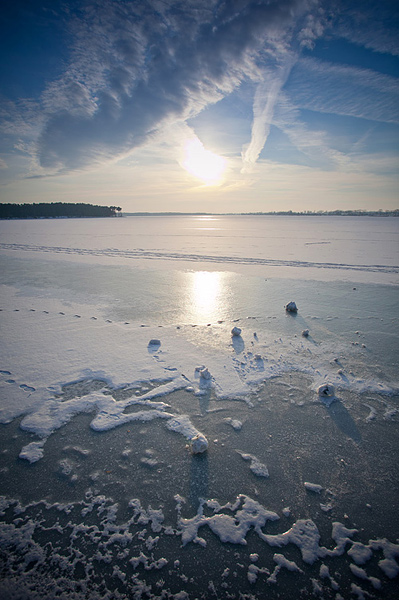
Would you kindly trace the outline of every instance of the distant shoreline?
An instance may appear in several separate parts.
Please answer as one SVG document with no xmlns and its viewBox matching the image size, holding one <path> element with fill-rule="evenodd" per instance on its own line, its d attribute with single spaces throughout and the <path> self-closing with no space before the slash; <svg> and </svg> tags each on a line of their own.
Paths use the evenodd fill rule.
<svg viewBox="0 0 399 600">
<path fill-rule="evenodd" d="M 399 209 L 391 210 L 378 210 L 374 211 L 360 210 L 309 211 L 277 211 L 261 212 L 227 213 L 162 211 L 158 212 L 146 212 L 142 211 L 132 212 L 122 212 L 121 207 L 111 206 L 103 206 L 79 203 L 51 203 L 29 204 L 0 204 L 0 220 L 14 220 L 86 218 L 129 217 L 159 217 L 192 216 L 253 216 L 316 217 L 324 216 L 353 217 L 399 217 Z"/>
<path fill-rule="evenodd" d="M 313 216 L 317 217 L 324 216 L 345 216 L 361 217 L 365 216 L 370 217 L 399 217 L 399 209 L 393 210 L 364 211 L 356 210 L 349 210 L 345 211 L 341 210 L 331 211 L 320 211 L 316 212 L 308 211 L 301 212 L 287 211 L 257 212 L 235 213 L 220 213 L 198 212 L 124 212 L 122 216 L 207 216 Z"/>
</svg>

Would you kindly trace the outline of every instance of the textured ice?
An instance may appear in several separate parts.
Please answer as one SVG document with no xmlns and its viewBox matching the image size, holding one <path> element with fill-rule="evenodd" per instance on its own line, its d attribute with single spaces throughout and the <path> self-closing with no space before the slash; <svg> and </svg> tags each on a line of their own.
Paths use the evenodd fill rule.
<svg viewBox="0 0 399 600">
<path fill-rule="evenodd" d="M 354 281 L 398 283 L 398 262 L 379 244 L 363 243 L 370 235 L 353 236 L 344 244 L 336 245 L 333 259 L 305 244 L 302 227 L 291 257 L 266 236 L 236 236 L 233 257 L 228 234 L 214 238 L 207 255 L 195 236 L 154 235 L 155 220 L 147 222 L 153 234 L 140 237 L 141 248 L 135 248 L 129 233 L 138 221 L 120 219 L 100 226 L 100 235 L 77 235 L 69 223 L 0 223 L 5 286 L 1 288 L 0 422 L 16 434 L 4 448 L 17 472 L 31 474 L 49 466 L 49 482 L 37 479 L 38 489 L 59 481 L 66 498 L 83 496 L 83 500 L 59 502 L 33 500 L 25 506 L 10 498 L 0 500 L 0 546 L 6 558 L 0 584 L 0 596 L 47 600 L 56 593 L 80 600 L 115 600 L 119 597 L 188 600 L 201 594 L 225 599 L 241 593 L 243 598 L 277 597 L 288 584 L 310 596 L 312 588 L 323 597 L 365 597 L 398 581 L 398 544 L 385 539 L 369 539 L 366 515 L 350 514 L 359 531 L 334 520 L 330 537 L 327 523 L 341 514 L 340 492 L 354 491 L 344 475 L 356 461 L 358 448 L 349 451 L 344 439 L 359 441 L 356 427 L 396 427 L 398 387 L 393 371 L 396 318 L 394 310 L 377 311 L 378 300 L 387 296 L 386 306 L 395 306 L 393 291 L 374 286 L 352 286 Z M 290 449 L 294 422 L 311 404 L 330 427 L 329 453 L 322 449 L 318 430 L 311 439 L 312 449 L 337 458 L 337 475 L 327 462 L 320 471 L 300 467 L 321 457 L 304 454 L 311 446 L 300 438 L 285 472 L 285 453 L 274 455 L 272 446 L 280 437 Z M 111 438 L 110 448 L 129 431 L 128 439 L 81 477 L 76 464 L 90 461 L 95 452 L 84 444 L 89 439 Z M 326 384 L 335 388 L 337 401 L 326 412 L 315 391 Z M 65 432 L 74 433 L 74 418 L 77 423 L 92 424 L 84 441 L 66 442 Z M 225 468 L 218 490 L 234 489 L 220 501 L 209 497 L 219 476 L 214 465 Z M 302 309 L 292 319 L 281 307 L 292 292 Z M 213 566 L 212 581 L 200 581 L 196 564 Z M 250 438 L 258 415 L 264 420 L 265 437 Z M 210 450 L 195 457 L 187 450 L 199 441 Z M 288 476 L 293 461 L 298 467 L 294 486 L 288 490 Z M 321 472 L 323 486 L 302 480 Z M 131 496 L 126 490 L 135 479 L 142 484 Z M 276 422 L 275 411 L 281 415 L 281 429 L 273 431 Z M 271 273 L 287 280 L 264 281 Z M 230 552 L 233 560 L 227 565 L 220 559 Z M 234 453 L 238 437 L 242 460 Z M 10 423 L 18 417 L 22 432 Z M 231 337 L 237 322 L 241 335 Z M 176 513 L 174 517 L 172 498 L 176 491 Z M 323 495 L 305 494 L 306 487 Z M 169 443 L 182 450 L 172 454 Z M 105 488 L 116 498 L 101 495 Z M 261 277 L 240 277 L 237 272 Z M 330 281 L 327 291 L 320 281 Z"/>
<path fill-rule="evenodd" d="M 0 499 L 0 512 L 4 515 L 7 510 L 11 519 L 0 526 L 0 546 L 5 552 L 14 549 L 5 565 L 4 576 L 11 575 L 15 581 L 25 582 L 29 589 L 41 590 L 42 597 L 46 597 L 40 583 L 55 566 L 58 574 L 50 580 L 55 584 L 67 585 L 64 591 L 77 592 L 78 585 L 89 584 L 90 574 L 95 574 L 104 591 L 110 573 L 122 581 L 131 576 L 131 569 L 135 571 L 136 594 L 150 589 L 143 578 L 144 574 L 163 570 L 171 565 L 180 572 L 182 562 L 170 554 L 162 543 L 164 536 L 180 539 L 183 545 L 194 543 L 198 545 L 200 553 L 208 551 L 206 541 L 199 536 L 199 530 L 208 527 L 222 544 L 253 544 L 251 530 L 265 544 L 260 554 L 252 552 L 235 563 L 235 568 L 245 568 L 245 561 L 249 585 L 255 586 L 259 577 L 263 579 L 262 584 L 278 585 L 283 569 L 306 576 L 308 566 L 326 556 L 326 549 L 319 545 L 320 537 L 316 525 L 312 521 L 297 520 L 286 533 L 270 535 L 264 532 L 270 522 L 278 522 L 278 515 L 250 497 L 241 494 L 235 501 L 222 505 L 215 499 L 202 500 L 194 517 L 183 518 L 181 513 L 186 500 L 178 494 L 175 499 L 177 512 L 176 521 L 167 522 L 162 508 L 144 507 L 139 499 L 131 499 L 124 521 L 118 520 L 118 505 L 105 496 L 88 493 L 85 499 L 75 503 L 64 504 L 39 502 L 24 506 L 12 500 Z M 383 574 L 394 577 L 393 568 L 399 553 L 399 546 L 382 539 L 369 541 L 370 552 L 378 556 L 382 551 L 392 570 L 381 559 L 378 564 Z M 334 569 L 333 557 L 342 555 L 342 549 L 347 544 L 359 549 L 358 543 L 351 540 L 347 534 L 354 535 L 354 530 L 348 530 L 339 522 L 333 524 L 332 537 L 341 551 L 329 554 L 329 565 Z M 368 575 L 365 569 L 350 562 L 349 571 L 356 580 L 361 579 L 378 590 L 383 584 L 378 577 Z M 320 582 L 313 578 L 313 589 L 322 592 L 322 582 L 327 580 L 335 592 L 339 587 L 326 564 L 321 563 L 319 568 Z M 297 546 L 302 556 L 301 564 L 282 553 L 272 553 L 273 546 L 283 547 L 290 544 Z M 73 572 L 83 560 L 88 575 L 74 583 Z M 225 564 L 220 564 L 219 584 L 223 590 L 222 582 L 230 579 L 231 571 Z M 54 533 L 53 544 L 46 543 L 46 537 L 50 532 Z M 275 564 L 273 571 L 262 563 L 266 559 Z M 352 590 L 360 588 L 357 583 L 351 582 Z M 0 591 L 7 591 L 3 580 Z M 209 589 L 216 589 L 214 583 L 209 582 Z M 187 577 L 181 572 L 182 581 L 188 581 Z M 158 596 L 149 594 L 150 600 L 155 600 Z M 196 552 L 197 560 L 202 556 Z"/>
</svg>

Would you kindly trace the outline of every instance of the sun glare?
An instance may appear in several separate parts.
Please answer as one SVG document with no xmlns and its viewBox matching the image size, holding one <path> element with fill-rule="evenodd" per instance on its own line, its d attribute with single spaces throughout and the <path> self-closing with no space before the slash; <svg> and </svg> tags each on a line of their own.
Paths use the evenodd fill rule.
<svg viewBox="0 0 399 600">
<path fill-rule="evenodd" d="M 190 297 L 190 308 L 196 321 L 203 321 L 215 319 L 217 315 L 222 295 L 222 285 L 221 274 L 217 272 L 198 271 L 192 274 L 192 287 Z"/>
<path fill-rule="evenodd" d="M 207 185 L 216 185 L 221 183 L 226 167 L 226 161 L 223 157 L 206 150 L 201 142 L 198 138 L 193 138 L 186 141 L 184 147 L 184 158 L 181 164 L 190 174 L 196 177 Z"/>
</svg>

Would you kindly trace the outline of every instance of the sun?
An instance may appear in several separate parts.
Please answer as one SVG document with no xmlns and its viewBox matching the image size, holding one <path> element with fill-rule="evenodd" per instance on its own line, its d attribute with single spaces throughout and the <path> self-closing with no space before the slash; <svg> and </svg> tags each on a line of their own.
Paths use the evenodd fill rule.
<svg viewBox="0 0 399 600">
<path fill-rule="evenodd" d="M 206 185 L 216 185 L 221 183 L 226 169 L 226 159 L 206 149 L 198 138 L 191 138 L 186 141 L 184 145 L 184 157 L 181 164 L 190 174 L 198 178 Z"/>
</svg>

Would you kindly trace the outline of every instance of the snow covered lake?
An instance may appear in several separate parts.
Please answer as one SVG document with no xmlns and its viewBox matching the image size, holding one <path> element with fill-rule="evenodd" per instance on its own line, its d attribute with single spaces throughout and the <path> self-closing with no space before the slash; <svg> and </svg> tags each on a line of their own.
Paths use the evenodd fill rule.
<svg viewBox="0 0 399 600">
<path fill-rule="evenodd" d="M 145 216 L 108 219 L 0 221 L 0 313 L 1 335 L 0 382 L 0 522 L 1 598 L 66 598 L 232 599 L 297 598 L 397 598 L 399 586 L 399 435 L 398 318 L 399 220 L 394 218 L 223 216 Z M 297 303 L 297 313 L 284 310 L 289 301 Z M 324 396 L 317 391 L 325 384 L 332 393 Z"/>
</svg>

